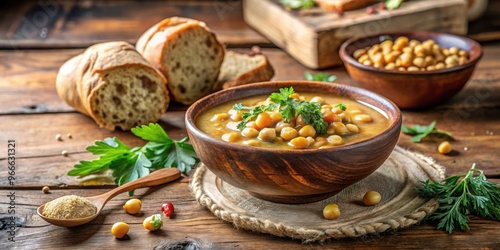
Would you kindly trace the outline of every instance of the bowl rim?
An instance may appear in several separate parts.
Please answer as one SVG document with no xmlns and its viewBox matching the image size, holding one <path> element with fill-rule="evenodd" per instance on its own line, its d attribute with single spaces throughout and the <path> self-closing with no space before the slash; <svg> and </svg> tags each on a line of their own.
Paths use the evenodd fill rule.
<svg viewBox="0 0 500 250">
<path fill-rule="evenodd" d="M 383 73 L 387 73 L 399 75 L 409 75 L 413 74 L 417 75 L 444 74 L 458 71 L 475 65 L 483 57 L 483 51 L 481 45 L 476 41 L 467 37 L 443 32 L 419 31 L 402 31 L 398 32 L 383 32 L 375 34 L 363 36 L 353 37 L 347 40 L 341 45 L 339 53 L 343 62 L 353 65 L 354 67 L 369 71 Z M 472 45 L 471 48 L 477 48 L 479 52 L 478 55 L 470 59 L 467 63 L 450 68 L 436 70 L 414 71 L 409 71 L 387 70 L 383 68 L 377 68 L 359 63 L 352 55 L 347 54 L 346 48 L 359 41 L 365 39 L 372 39 L 377 37 L 388 36 L 394 37 L 407 35 L 415 35 L 420 34 L 424 36 L 434 37 L 439 36 L 446 36 L 461 40 Z M 367 46 L 374 45 L 372 44 Z"/>
<path fill-rule="evenodd" d="M 230 147 L 236 150 L 247 150 L 250 148 L 256 152 L 270 152 L 288 155 L 293 154 L 298 155 L 309 154 L 317 152 L 321 153 L 325 153 L 342 150 L 349 150 L 353 148 L 360 147 L 372 143 L 373 140 L 389 134 L 395 130 L 398 130 L 398 139 L 402 123 L 402 115 L 401 111 L 397 105 L 386 97 L 366 89 L 345 84 L 302 80 L 290 80 L 286 81 L 273 81 L 261 82 L 238 86 L 219 91 L 206 96 L 192 104 L 186 111 L 185 118 L 186 130 L 207 141 L 211 144 L 216 145 L 222 148 L 226 148 Z M 211 99 L 216 99 L 216 96 L 222 93 L 228 92 L 245 91 L 251 89 L 257 89 L 263 86 L 272 85 L 290 85 L 297 84 L 330 85 L 346 90 L 352 93 L 360 94 L 374 100 L 387 106 L 387 110 L 394 110 L 394 119 L 388 118 L 389 122 L 389 126 L 381 132 L 371 137 L 358 141 L 330 148 L 318 149 L 287 149 L 275 148 L 255 147 L 228 142 L 216 138 L 209 135 L 198 128 L 195 123 L 197 117 L 193 117 L 194 109 L 203 104 L 204 109 L 201 113 L 209 109 L 222 104 L 240 99 L 234 99 L 216 103 L 209 105 L 204 104 Z M 241 98 L 247 98 L 264 94 L 251 94 Z M 381 107 L 375 107 L 386 113 Z M 351 98 L 356 101 L 360 101 L 353 98 Z M 376 108 L 375 111 L 380 112 Z M 396 142 L 394 146 L 398 143 Z"/>
</svg>

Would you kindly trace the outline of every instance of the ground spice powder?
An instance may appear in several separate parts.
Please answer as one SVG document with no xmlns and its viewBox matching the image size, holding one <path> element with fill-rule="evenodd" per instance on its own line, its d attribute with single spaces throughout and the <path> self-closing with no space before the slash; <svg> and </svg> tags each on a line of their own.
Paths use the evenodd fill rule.
<svg viewBox="0 0 500 250">
<path fill-rule="evenodd" d="M 96 206 L 91 202 L 85 198 L 75 195 L 67 195 L 46 203 L 44 208 L 43 215 L 50 218 L 59 219 L 77 219 L 86 217 L 94 215 L 97 211 Z"/>
</svg>

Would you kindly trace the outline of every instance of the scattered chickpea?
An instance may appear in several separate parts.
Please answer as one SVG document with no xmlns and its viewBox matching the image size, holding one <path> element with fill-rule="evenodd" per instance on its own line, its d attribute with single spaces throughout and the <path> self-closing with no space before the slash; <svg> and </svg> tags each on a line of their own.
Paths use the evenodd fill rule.
<svg viewBox="0 0 500 250">
<path fill-rule="evenodd" d="M 141 200 L 137 199 L 129 199 L 123 206 L 124 210 L 129 214 L 136 214 L 141 210 L 142 204 Z"/>
<path fill-rule="evenodd" d="M 380 193 L 376 191 L 369 191 L 367 192 L 366 192 L 363 198 L 363 203 L 368 206 L 372 206 L 378 204 L 381 200 L 382 198 Z"/>
<path fill-rule="evenodd" d="M 341 214 L 340 211 L 340 210 L 337 204 L 328 204 L 323 210 L 323 214 L 324 218 L 331 220 L 339 218 Z"/>
<path fill-rule="evenodd" d="M 67 133 L 67 137 L 70 139 L 74 138 L 73 137 L 71 133 Z"/>
<path fill-rule="evenodd" d="M 61 134 L 57 134 L 56 133 L 55 138 L 57 141 L 62 141 L 63 139 L 62 140 L 62 135 Z"/>
<path fill-rule="evenodd" d="M 64 156 L 67 157 L 69 154 L 67 150 L 64 150 L 60 153 Z"/>
<path fill-rule="evenodd" d="M 452 151 L 452 147 L 450 143 L 448 141 L 444 141 L 440 143 L 438 147 L 438 152 L 442 154 L 447 154 L 451 152 Z"/>
<path fill-rule="evenodd" d="M 121 222 L 116 222 L 118 223 L 114 223 L 111 229 L 111 231 L 112 235 L 119 239 L 119 238 L 123 238 L 128 232 L 130 227 L 129 226 L 127 223 Z"/>
<path fill-rule="evenodd" d="M 291 140 L 289 143 L 294 149 L 304 149 L 308 147 L 309 143 L 307 139 L 304 137 L 300 136 Z"/>
<path fill-rule="evenodd" d="M 44 194 L 48 194 L 50 192 L 50 188 L 48 186 L 44 186 L 42 189 L 42 190 Z"/>
</svg>

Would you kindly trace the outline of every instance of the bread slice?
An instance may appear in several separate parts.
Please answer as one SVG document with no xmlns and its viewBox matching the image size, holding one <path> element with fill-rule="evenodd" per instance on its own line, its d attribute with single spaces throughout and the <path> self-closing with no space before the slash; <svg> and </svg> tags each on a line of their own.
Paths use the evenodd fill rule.
<svg viewBox="0 0 500 250">
<path fill-rule="evenodd" d="M 232 51 L 226 51 L 225 57 L 221 69 L 218 80 L 218 87 L 225 89 L 236 86 L 257 82 L 268 81 L 274 76 L 274 70 L 265 55 L 259 54 L 245 54 Z"/>
<path fill-rule="evenodd" d="M 183 104 L 189 105 L 202 97 L 211 93 L 215 88 L 221 65 L 224 58 L 224 48 L 217 39 L 214 33 L 209 30 L 205 23 L 192 19 L 177 17 L 172 17 L 164 20 L 158 23 L 145 32 L 138 40 L 136 46 L 137 50 L 155 67 L 162 72 L 167 79 L 167 83 L 172 99 Z"/>
<path fill-rule="evenodd" d="M 137 52 L 133 46 L 125 42 L 108 42 L 91 46 L 81 54 L 69 60 L 60 68 L 57 79 L 57 91 L 62 99 L 79 111 L 92 117 L 98 125 L 113 131 L 117 126 L 123 130 L 128 130 L 136 126 L 158 121 L 167 108 L 170 100 L 166 84 L 166 79 L 155 69 Z"/>
<path fill-rule="evenodd" d="M 340 12 L 352 10 L 364 7 L 377 2 L 379 2 L 382 0 L 315 0 L 316 3 L 322 8 L 326 10 L 333 11 L 342 11 Z"/>
</svg>

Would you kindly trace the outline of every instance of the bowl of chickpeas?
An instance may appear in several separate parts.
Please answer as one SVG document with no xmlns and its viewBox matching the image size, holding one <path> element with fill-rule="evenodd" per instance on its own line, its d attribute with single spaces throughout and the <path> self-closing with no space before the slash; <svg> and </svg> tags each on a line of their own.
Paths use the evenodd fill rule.
<svg viewBox="0 0 500 250">
<path fill-rule="evenodd" d="M 465 37 L 450 34 L 418 31 L 419 32 L 404 32 L 374 35 L 360 38 L 352 38 L 343 43 L 340 50 L 340 56 L 350 76 L 362 87 L 383 95 L 393 101 L 402 109 L 415 109 L 429 107 L 440 103 L 450 98 L 462 90 L 472 75 L 476 65 L 482 56 L 481 46 L 473 40 Z"/>
<path fill-rule="evenodd" d="M 348 85 L 307 81 L 277 81 L 250 84 L 223 90 L 202 98 L 188 108 L 185 118 L 187 132 L 196 153 L 205 167 L 217 176 L 219 182 L 213 185 L 224 185 L 229 184 L 244 190 L 257 198 L 280 203 L 304 203 L 322 200 L 332 196 L 349 186 L 368 176 L 381 166 L 389 156 L 397 143 L 400 133 L 402 119 L 399 108 L 385 97 L 364 89 Z"/>
</svg>

